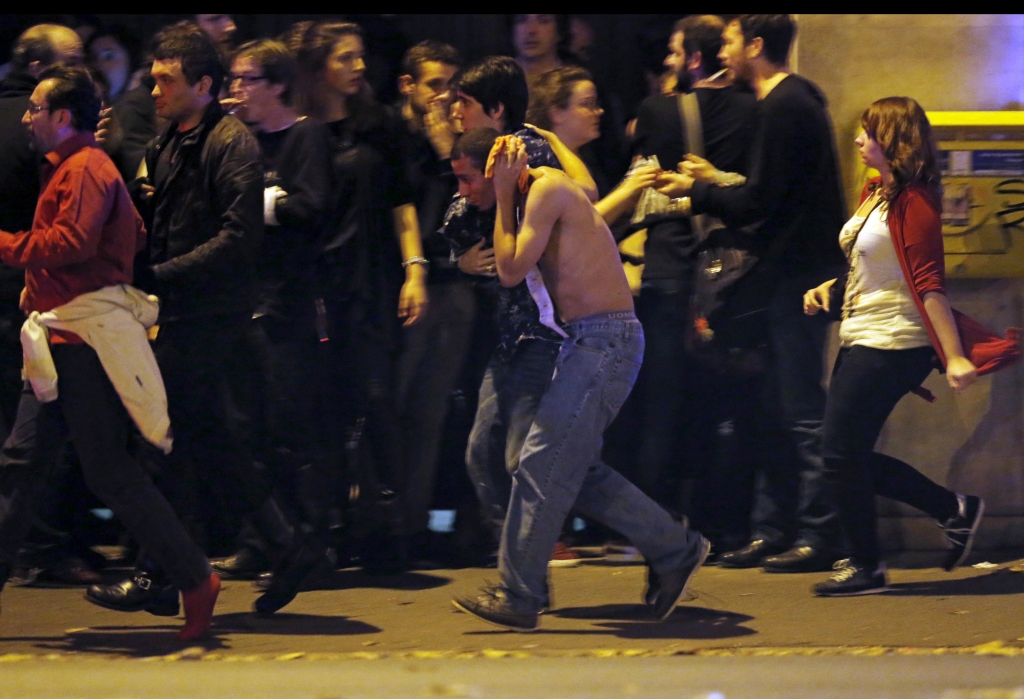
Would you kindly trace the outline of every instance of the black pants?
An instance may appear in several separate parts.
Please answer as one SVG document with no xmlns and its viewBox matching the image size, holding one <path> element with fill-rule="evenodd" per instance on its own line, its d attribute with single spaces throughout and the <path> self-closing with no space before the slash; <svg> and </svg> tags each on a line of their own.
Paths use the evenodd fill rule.
<svg viewBox="0 0 1024 699">
<path fill-rule="evenodd" d="M 438 458 L 449 399 L 465 363 L 476 313 L 476 299 L 472 283 L 466 279 L 430 285 L 428 290 L 430 302 L 425 318 L 405 329 L 403 350 L 398 362 L 396 403 L 405 446 L 405 459 L 408 476 L 405 489 L 405 506 L 409 533 L 415 533 L 427 529 L 429 511 L 434 495 Z"/>
<path fill-rule="evenodd" d="M 897 403 L 909 390 L 920 385 L 932 370 L 934 350 L 930 347 L 901 350 L 883 350 L 854 346 L 840 350 L 834 367 L 825 409 L 823 453 L 827 477 L 834 486 L 841 522 L 849 542 L 851 559 L 866 567 L 874 569 L 881 559 L 876 530 L 876 494 L 908 504 L 941 521 L 954 516 L 959 508 L 955 493 L 936 484 L 909 465 L 897 459 L 875 452 L 874 447 L 886 420 Z"/>
<path fill-rule="evenodd" d="M 88 487 L 108 506 L 180 590 L 194 589 L 210 575 L 208 561 L 138 462 L 127 452 L 130 419 L 93 349 L 83 344 L 58 344 L 50 348 L 58 375 L 58 400 L 40 405 L 28 383 L 24 388 L 13 428 L 0 457 L 0 562 L 10 565 L 31 524 L 40 494 L 59 457 L 59 451 L 68 435 L 77 451 Z"/>
<path fill-rule="evenodd" d="M 153 348 L 166 388 L 175 447 L 169 456 L 155 455 L 160 467 L 159 485 L 184 521 L 197 536 L 202 532 L 202 498 L 218 497 L 223 505 L 235 507 L 241 517 L 258 508 L 270 496 L 269 488 L 254 467 L 251 451 L 230 427 L 224 398 L 226 387 L 226 365 L 229 353 L 235 348 L 250 321 L 248 312 L 227 316 L 210 316 L 173 321 L 162 324 Z"/>
</svg>

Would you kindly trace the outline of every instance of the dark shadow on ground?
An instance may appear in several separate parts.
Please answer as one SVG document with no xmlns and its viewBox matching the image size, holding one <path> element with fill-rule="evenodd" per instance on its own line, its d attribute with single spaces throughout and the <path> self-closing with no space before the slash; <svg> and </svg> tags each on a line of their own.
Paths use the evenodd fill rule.
<svg viewBox="0 0 1024 699">
<path fill-rule="evenodd" d="M 304 585 L 302 590 L 335 590 L 359 588 L 369 588 L 417 591 L 437 588 L 450 584 L 453 580 L 442 576 L 418 572 L 409 572 L 393 575 L 370 575 L 358 568 L 347 569 L 329 572 Z"/>
<path fill-rule="evenodd" d="M 1011 595 L 1024 593 L 1024 573 L 1014 573 L 1005 568 L 969 578 L 891 584 L 888 595 L 901 596 L 961 596 Z"/>
<path fill-rule="evenodd" d="M 598 629 L 564 630 L 545 628 L 543 616 L 537 633 L 558 635 L 595 636 L 612 636 L 625 639 L 678 639 L 709 640 L 733 638 L 757 634 L 755 630 L 741 626 L 754 618 L 748 615 L 700 607 L 677 607 L 671 616 L 663 622 L 651 621 L 646 607 L 641 604 L 613 604 L 594 607 L 567 608 L 552 610 L 549 615 L 570 619 L 593 619 Z M 500 631 L 466 632 L 471 635 L 505 633 Z"/>
<path fill-rule="evenodd" d="M 95 626 L 60 637 L 29 637 L 0 639 L 4 641 L 33 641 L 39 650 L 55 652 L 69 652 L 136 657 L 161 656 L 183 651 L 186 647 L 202 647 L 206 652 L 228 648 L 218 635 L 255 634 L 308 636 L 332 636 L 374 634 L 382 632 L 380 628 L 341 616 L 331 616 L 279 613 L 267 618 L 261 618 L 248 613 L 231 613 L 215 616 L 209 637 L 190 643 L 182 643 L 176 639 L 181 624 L 169 624 L 146 626 Z"/>
</svg>

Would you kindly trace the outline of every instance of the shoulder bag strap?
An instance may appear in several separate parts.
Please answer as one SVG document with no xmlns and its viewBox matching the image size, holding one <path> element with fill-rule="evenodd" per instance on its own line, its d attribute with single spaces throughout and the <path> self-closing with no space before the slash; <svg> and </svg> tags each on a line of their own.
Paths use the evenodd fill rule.
<svg viewBox="0 0 1024 699">
<path fill-rule="evenodd" d="M 678 95 L 678 106 L 683 133 L 683 142 L 686 152 L 700 157 L 705 158 L 702 121 L 698 99 L 695 92 L 689 92 Z M 700 214 L 691 217 L 694 232 L 699 240 L 703 241 L 707 235 L 706 215 Z"/>
</svg>

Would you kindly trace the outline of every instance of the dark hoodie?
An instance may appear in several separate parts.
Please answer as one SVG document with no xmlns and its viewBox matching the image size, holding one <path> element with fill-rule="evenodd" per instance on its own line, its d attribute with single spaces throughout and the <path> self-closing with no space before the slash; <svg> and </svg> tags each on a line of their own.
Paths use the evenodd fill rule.
<svg viewBox="0 0 1024 699">
<path fill-rule="evenodd" d="M 835 145 L 825 97 L 816 85 L 800 76 L 788 75 L 760 103 L 760 121 L 750 156 L 747 184 L 730 188 L 696 183 L 691 194 L 694 213 L 710 213 L 736 228 L 761 221 L 755 245 L 763 257 L 776 257 L 774 263 L 783 276 L 794 276 L 845 264 L 838 243 L 838 235 L 847 217 Z M 765 252 L 777 240 L 775 253 Z"/>
<path fill-rule="evenodd" d="M 30 230 L 39 193 L 40 175 L 39 166 L 41 158 L 30 149 L 28 131 L 20 122 L 29 104 L 29 98 L 37 83 L 36 79 L 27 73 L 15 71 L 0 83 L 0 231 L 17 232 Z M 24 272 L 0 265 L 0 305 L 7 307 L 12 302 L 16 310 L 18 297 L 24 281 Z"/>
</svg>

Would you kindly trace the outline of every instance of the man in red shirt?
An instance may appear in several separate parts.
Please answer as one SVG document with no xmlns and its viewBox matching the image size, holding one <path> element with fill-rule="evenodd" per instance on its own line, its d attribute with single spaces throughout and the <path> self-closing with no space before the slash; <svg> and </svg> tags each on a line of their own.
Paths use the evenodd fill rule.
<svg viewBox="0 0 1024 699">
<path fill-rule="evenodd" d="M 137 461 L 127 453 L 128 416 L 95 351 L 74 334 L 53 332 L 50 339 L 52 359 L 57 370 L 59 395 L 55 402 L 40 404 L 27 383 L 19 405 L 16 423 L 0 457 L 6 468 L 0 494 L 0 589 L 6 581 L 17 550 L 29 527 L 43 485 L 56 460 L 55 452 L 69 435 L 79 456 L 86 483 L 160 564 L 183 593 L 187 622 L 178 637 L 190 641 L 207 631 L 220 584 L 204 556 Z M 132 281 L 134 255 L 145 243 L 145 229 L 114 164 L 95 144 L 92 134 L 99 119 L 100 102 L 93 81 L 84 69 L 55 66 L 42 74 L 22 121 L 30 131 L 33 149 L 46 154 L 42 189 L 31 230 L 18 233 L 0 232 L 0 260 L 27 271 L 21 307 L 28 313 L 49 311 L 89 292 Z"/>
</svg>

